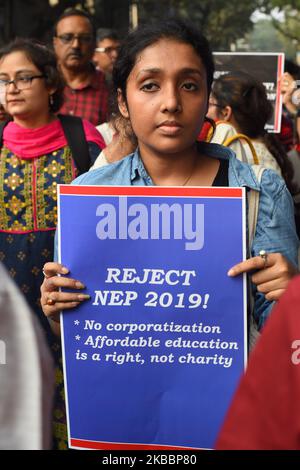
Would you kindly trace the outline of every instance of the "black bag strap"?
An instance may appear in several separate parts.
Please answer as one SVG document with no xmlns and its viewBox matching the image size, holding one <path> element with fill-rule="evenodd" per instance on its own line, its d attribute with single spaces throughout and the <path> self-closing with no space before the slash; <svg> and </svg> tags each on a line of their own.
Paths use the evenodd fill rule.
<svg viewBox="0 0 300 470">
<path fill-rule="evenodd" d="M 0 122 L 0 149 L 2 148 L 3 144 L 3 133 L 4 129 L 8 123 L 10 121 L 2 121 L 4 122 Z"/>
<path fill-rule="evenodd" d="M 71 150 L 72 156 L 75 162 L 79 175 L 88 171 L 91 165 L 91 162 L 88 145 L 85 135 L 83 126 L 82 119 L 78 117 L 66 115 L 57 115 L 60 121 L 66 138 L 69 146 Z M 5 127 L 9 121 L 5 121 L 0 123 L 0 149 L 3 145 L 3 132 Z"/>
<path fill-rule="evenodd" d="M 90 157 L 88 145 L 84 131 L 82 119 L 78 117 L 67 115 L 63 115 L 59 114 L 58 117 L 61 123 L 62 127 L 69 146 L 71 150 L 72 156 L 75 162 L 79 175 L 88 171 L 92 163 Z"/>
</svg>

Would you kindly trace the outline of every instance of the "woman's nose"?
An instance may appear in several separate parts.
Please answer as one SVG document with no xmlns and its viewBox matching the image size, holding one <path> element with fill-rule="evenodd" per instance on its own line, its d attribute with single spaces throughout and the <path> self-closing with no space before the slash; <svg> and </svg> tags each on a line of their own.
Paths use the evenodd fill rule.
<svg viewBox="0 0 300 470">
<path fill-rule="evenodd" d="M 161 108 L 162 112 L 167 111 L 172 112 L 170 113 L 178 112 L 182 110 L 181 99 L 180 94 L 178 90 L 172 87 L 173 88 L 168 89 L 163 95 L 163 102 Z"/>
<path fill-rule="evenodd" d="M 6 86 L 6 91 L 10 91 L 12 89 L 10 88 L 12 84 L 13 86 L 13 91 L 19 91 L 19 90 L 15 81 L 16 80 L 10 80 L 9 84 L 8 82 Z"/>
</svg>

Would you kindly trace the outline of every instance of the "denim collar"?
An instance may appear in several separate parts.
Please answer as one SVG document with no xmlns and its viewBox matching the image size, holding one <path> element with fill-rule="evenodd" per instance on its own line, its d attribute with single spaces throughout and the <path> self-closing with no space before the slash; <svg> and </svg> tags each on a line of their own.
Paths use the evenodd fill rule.
<svg viewBox="0 0 300 470">
<path fill-rule="evenodd" d="M 142 160 L 140 156 L 139 150 L 138 147 L 132 156 L 131 175 L 131 181 L 132 181 L 138 177 L 142 178 L 143 179 L 148 183 L 149 181 L 149 185 L 153 185 L 153 183 L 145 168 Z"/>
<path fill-rule="evenodd" d="M 197 142 L 197 148 L 199 153 L 204 154 L 212 158 L 223 159 L 229 160 L 229 186 L 245 187 L 259 191 L 261 186 L 257 180 L 251 166 L 239 161 L 232 150 L 228 148 L 218 144 L 202 142 Z M 132 154 L 131 171 L 131 181 L 135 180 L 138 177 L 142 178 L 146 183 L 148 185 L 154 185 L 144 166 L 138 149 Z"/>
</svg>

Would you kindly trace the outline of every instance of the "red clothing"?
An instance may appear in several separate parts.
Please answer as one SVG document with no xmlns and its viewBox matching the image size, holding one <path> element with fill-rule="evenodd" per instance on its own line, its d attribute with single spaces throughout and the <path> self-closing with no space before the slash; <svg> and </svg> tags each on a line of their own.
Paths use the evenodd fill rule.
<svg viewBox="0 0 300 470">
<path fill-rule="evenodd" d="M 64 102 L 62 107 L 60 108 L 59 113 L 72 115 L 80 117 L 89 121 L 96 126 L 107 121 L 108 103 L 108 88 L 106 83 L 104 74 L 100 71 L 94 70 L 89 84 L 81 88 L 74 89 L 66 85 L 64 91 Z"/>
<path fill-rule="evenodd" d="M 293 280 L 273 311 L 251 356 L 246 373 L 242 379 L 226 418 L 225 423 L 217 441 L 216 448 L 220 450 L 225 449 L 283 450 L 300 449 L 300 276 Z"/>
<path fill-rule="evenodd" d="M 36 129 L 24 128 L 20 126 L 13 121 L 9 122 L 4 129 L 3 136 L 3 145 L 16 155 L 20 156 L 23 160 L 26 159 L 37 158 L 42 155 L 50 153 L 67 145 L 67 140 L 60 122 L 58 119 L 50 123 Z M 90 122 L 83 120 L 83 126 L 85 135 L 88 142 L 94 143 L 101 149 L 105 148 L 105 143 L 101 135 L 97 130 Z"/>
<path fill-rule="evenodd" d="M 281 128 L 280 132 L 278 136 L 280 142 L 283 146 L 286 152 L 287 152 L 293 148 L 295 144 L 294 125 L 294 123 L 292 119 L 284 114 L 282 114 Z"/>
<path fill-rule="evenodd" d="M 211 123 L 207 121 L 204 121 L 203 125 L 199 134 L 197 138 L 197 141 L 208 141 L 209 134 L 211 133 L 212 127 Z"/>
</svg>

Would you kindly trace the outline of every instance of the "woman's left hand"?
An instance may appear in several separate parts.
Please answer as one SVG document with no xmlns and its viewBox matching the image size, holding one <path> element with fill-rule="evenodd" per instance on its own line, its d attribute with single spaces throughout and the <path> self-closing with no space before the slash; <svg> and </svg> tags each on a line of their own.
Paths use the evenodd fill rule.
<svg viewBox="0 0 300 470">
<path fill-rule="evenodd" d="M 251 277 L 252 282 L 256 285 L 259 292 L 263 293 L 268 301 L 277 301 L 284 292 L 289 282 L 295 275 L 299 274 L 299 270 L 280 253 L 268 253 L 265 258 L 262 256 L 256 256 L 240 263 L 232 267 L 228 272 L 229 276 L 234 277 L 240 274 L 256 271 Z"/>
</svg>

